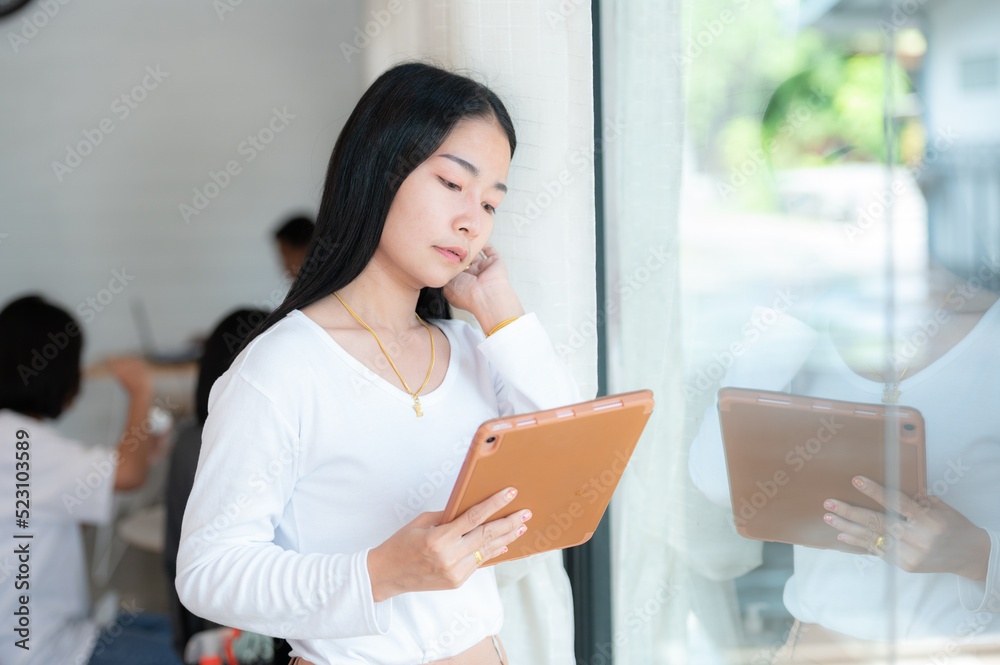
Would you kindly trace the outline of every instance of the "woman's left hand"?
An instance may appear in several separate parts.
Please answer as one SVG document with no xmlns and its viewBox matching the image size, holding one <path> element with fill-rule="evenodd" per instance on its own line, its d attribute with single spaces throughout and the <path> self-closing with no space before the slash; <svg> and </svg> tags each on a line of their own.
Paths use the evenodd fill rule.
<svg viewBox="0 0 1000 665">
<path fill-rule="evenodd" d="M 858 476 L 853 479 L 853 487 L 887 509 L 881 512 L 855 506 L 838 499 L 830 499 L 824 502 L 827 512 L 823 519 L 840 532 L 837 540 L 863 549 L 909 572 L 934 573 L 949 572 L 975 580 L 985 580 L 991 543 L 988 533 L 971 522 L 963 515 L 937 497 L 929 496 L 924 500 L 918 500 L 897 491 L 889 490 L 868 478 Z M 895 513 L 899 518 L 887 520 L 887 514 Z"/>
<path fill-rule="evenodd" d="M 524 310 L 510 283 L 509 276 L 505 263 L 494 246 L 488 242 L 484 247 L 483 254 L 475 257 L 468 269 L 460 273 L 444 286 L 443 293 L 447 300 L 455 307 L 469 311 L 476 317 L 484 331 L 489 331 L 494 326 L 504 320 L 524 314 Z"/>
</svg>

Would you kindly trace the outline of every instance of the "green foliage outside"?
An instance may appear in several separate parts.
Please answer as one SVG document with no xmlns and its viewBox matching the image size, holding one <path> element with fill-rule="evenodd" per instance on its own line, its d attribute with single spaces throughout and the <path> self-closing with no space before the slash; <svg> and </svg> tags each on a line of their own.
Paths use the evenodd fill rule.
<svg viewBox="0 0 1000 665">
<path fill-rule="evenodd" d="M 680 60 L 685 72 L 686 123 L 697 170 L 718 174 L 722 201 L 748 210 L 773 210 L 777 204 L 773 191 L 773 173 L 778 170 L 817 167 L 848 161 L 883 162 L 886 150 L 884 123 L 886 61 L 879 52 L 860 52 L 857 38 L 836 40 L 811 27 L 797 32 L 786 29 L 774 0 L 692 0 L 684 5 L 684 43 Z M 910 118 L 896 128 L 902 135 L 892 150 L 894 163 L 923 147 L 914 146 L 920 123 Z M 904 70 L 895 64 L 892 70 L 893 106 L 898 107 L 913 89 Z M 884 39 L 866 40 L 880 48 Z"/>
</svg>

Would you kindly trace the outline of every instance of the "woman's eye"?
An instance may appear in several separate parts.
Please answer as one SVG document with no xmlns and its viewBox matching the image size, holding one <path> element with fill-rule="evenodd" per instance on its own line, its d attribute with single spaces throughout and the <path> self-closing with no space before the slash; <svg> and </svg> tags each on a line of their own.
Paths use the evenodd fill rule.
<svg viewBox="0 0 1000 665">
<path fill-rule="evenodd" d="M 483 205 L 486 210 L 491 214 L 494 214 L 496 210 L 492 205 L 485 203 Z"/>
<path fill-rule="evenodd" d="M 451 189 L 460 190 L 460 187 L 456 184 L 439 177 L 439 180 L 447 187 Z"/>
</svg>

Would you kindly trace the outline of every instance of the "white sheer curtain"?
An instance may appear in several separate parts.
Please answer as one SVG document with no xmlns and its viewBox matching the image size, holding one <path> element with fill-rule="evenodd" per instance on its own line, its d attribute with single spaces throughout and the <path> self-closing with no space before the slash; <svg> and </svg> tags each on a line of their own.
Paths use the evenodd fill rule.
<svg viewBox="0 0 1000 665">
<path fill-rule="evenodd" d="M 651 387 L 657 407 L 618 490 L 613 506 L 614 652 L 616 665 L 647 665 L 682 662 L 719 662 L 716 648 L 738 646 L 738 612 L 731 578 L 759 564 L 759 545 L 738 538 L 731 526 L 731 515 L 710 505 L 691 483 L 687 470 L 687 448 L 705 404 L 686 404 L 683 392 L 684 370 L 681 343 L 678 227 L 682 169 L 684 111 L 681 60 L 681 0 L 605 0 L 602 4 L 602 43 L 605 126 L 604 139 L 609 280 L 608 300 L 604 305 L 609 321 L 610 393 Z"/>
<path fill-rule="evenodd" d="M 583 396 L 596 395 L 596 334 L 592 318 L 596 310 L 593 147 L 592 46 L 589 0 L 578 2 L 554 0 L 432 0 L 427 2 L 368 0 L 362 31 L 369 39 L 358 39 L 367 84 L 392 64 L 409 59 L 429 60 L 488 84 L 503 100 L 515 123 L 519 142 L 508 179 L 509 192 L 499 210 L 492 240 L 507 262 L 515 286 L 527 310 L 536 312 L 578 380 Z M 501 635 L 512 663 L 520 665 L 568 665 L 574 662 L 572 602 L 559 551 L 496 567 L 505 609 L 505 624 Z"/>
</svg>

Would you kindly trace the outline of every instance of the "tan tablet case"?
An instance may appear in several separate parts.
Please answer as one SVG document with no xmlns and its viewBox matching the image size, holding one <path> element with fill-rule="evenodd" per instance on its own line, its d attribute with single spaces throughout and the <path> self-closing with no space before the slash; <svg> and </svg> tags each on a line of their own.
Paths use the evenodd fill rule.
<svg viewBox="0 0 1000 665">
<path fill-rule="evenodd" d="M 916 409 L 895 405 L 854 403 L 780 393 L 725 387 L 719 391 L 719 411 L 735 522 L 739 533 L 748 538 L 858 553 L 864 551 L 837 541 L 838 530 L 824 523 L 824 499 L 834 499 L 878 511 L 886 510 L 851 485 L 853 476 L 861 475 L 886 485 L 886 428 L 889 423 L 898 441 L 898 477 L 901 490 L 912 497 L 926 497 L 925 454 L 925 430 L 923 417 Z"/>
<path fill-rule="evenodd" d="M 507 487 L 516 487 L 517 497 L 489 520 L 498 519 L 526 508 L 533 512 L 527 532 L 510 545 L 507 553 L 488 560 L 484 566 L 525 557 L 536 553 L 578 545 L 590 540 L 600 521 L 653 408 L 652 391 L 644 390 L 609 396 L 560 408 L 490 420 L 482 424 L 475 435 L 446 508 L 442 523 L 449 522 L 472 506 Z"/>
</svg>

